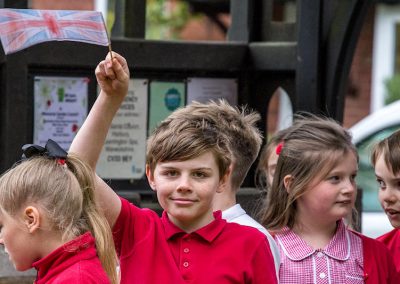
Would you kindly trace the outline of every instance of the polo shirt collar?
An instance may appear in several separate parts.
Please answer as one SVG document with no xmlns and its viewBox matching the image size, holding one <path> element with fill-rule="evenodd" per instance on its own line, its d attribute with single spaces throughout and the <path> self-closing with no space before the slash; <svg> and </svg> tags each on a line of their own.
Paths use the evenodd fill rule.
<svg viewBox="0 0 400 284">
<path fill-rule="evenodd" d="M 283 251 L 288 258 L 294 261 L 300 261 L 306 258 L 316 252 L 317 250 L 310 246 L 289 228 L 285 227 L 280 233 L 276 234 L 276 238 Z M 329 243 L 325 248 L 320 251 L 332 258 L 343 261 L 349 259 L 351 246 L 350 245 L 350 238 L 346 229 L 343 220 L 338 221 L 338 225 L 335 234 Z"/>
<path fill-rule="evenodd" d="M 207 225 L 189 234 L 182 230 L 169 220 L 169 219 L 167 214 L 165 210 L 162 214 L 161 221 L 163 225 L 165 232 L 166 237 L 168 240 L 172 238 L 177 235 L 186 235 L 195 234 L 199 236 L 210 243 L 213 242 L 216 237 L 221 233 L 224 228 L 226 224 L 226 220 L 222 219 L 222 214 L 220 210 L 213 212 L 214 220 Z"/>
</svg>

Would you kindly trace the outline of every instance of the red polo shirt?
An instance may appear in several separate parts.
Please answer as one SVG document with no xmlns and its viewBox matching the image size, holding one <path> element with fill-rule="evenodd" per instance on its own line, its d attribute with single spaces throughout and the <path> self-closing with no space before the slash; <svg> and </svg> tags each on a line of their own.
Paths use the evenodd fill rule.
<svg viewBox="0 0 400 284">
<path fill-rule="evenodd" d="M 377 238 L 377 240 L 381 241 L 382 242 L 387 246 L 393 257 L 394 263 L 398 272 L 400 273 L 400 231 L 399 229 L 395 229 Z"/>
<path fill-rule="evenodd" d="M 220 210 L 214 213 L 215 220 L 202 228 L 190 234 L 186 233 L 172 223 L 164 212 L 162 218 L 158 217 L 156 213 L 147 209 L 140 209 L 121 198 L 122 206 L 121 211 L 113 230 L 116 249 L 120 257 L 121 277 L 121 283 L 194 283 L 209 284 L 216 283 L 220 284 L 245 283 L 277 283 L 273 259 L 268 242 L 264 235 L 254 228 L 226 222 L 221 216 Z"/>
<path fill-rule="evenodd" d="M 95 246 L 95 240 L 89 231 L 84 234 L 69 242 L 60 247 L 45 257 L 33 264 L 37 271 L 37 278 L 34 283 L 39 284 L 64 283 L 106 284 L 109 284 L 110 282 L 108 277 L 102 266 L 97 254 Z"/>
</svg>

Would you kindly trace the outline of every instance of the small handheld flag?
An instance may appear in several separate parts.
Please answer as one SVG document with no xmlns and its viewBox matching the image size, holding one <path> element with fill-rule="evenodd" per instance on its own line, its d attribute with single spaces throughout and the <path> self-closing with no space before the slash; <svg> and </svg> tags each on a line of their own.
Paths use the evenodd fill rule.
<svg viewBox="0 0 400 284">
<path fill-rule="evenodd" d="M 8 9 L 0 9 L 0 39 L 6 55 L 23 49 L 36 44 L 48 41 L 76 41 L 107 46 L 111 49 L 110 43 L 104 21 L 101 12 L 93 11 L 78 11 L 56 10 Z"/>
</svg>

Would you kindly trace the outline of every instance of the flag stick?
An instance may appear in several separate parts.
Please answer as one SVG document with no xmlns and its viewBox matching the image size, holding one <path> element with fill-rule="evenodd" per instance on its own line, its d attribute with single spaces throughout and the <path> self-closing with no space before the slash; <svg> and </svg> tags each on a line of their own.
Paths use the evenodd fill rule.
<svg viewBox="0 0 400 284">
<path fill-rule="evenodd" d="M 110 40 L 108 47 L 109 47 L 109 51 L 111 56 L 111 61 L 113 61 L 113 58 L 111 46 L 111 42 Z"/>
<path fill-rule="evenodd" d="M 103 21 L 104 26 L 107 36 L 109 44 L 108 45 L 109 50 L 111 58 L 111 61 L 113 61 L 113 58 L 111 44 L 111 38 L 107 29 L 107 27 L 104 22 L 104 18 Z"/>
</svg>

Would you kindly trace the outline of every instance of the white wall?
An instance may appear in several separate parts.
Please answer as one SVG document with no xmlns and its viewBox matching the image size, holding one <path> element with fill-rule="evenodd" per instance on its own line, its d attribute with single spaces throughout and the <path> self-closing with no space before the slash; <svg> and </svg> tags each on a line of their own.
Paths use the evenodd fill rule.
<svg viewBox="0 0 400 284">
<path fill-rule="evenodd" d="M 385 88 L 383 83 L 386 78 L 390 77 L 394 74 L 395 54 L 395 25 L 400 22 L 400 5 L 388 5 L 380 4 L 376 6 L 374 31 L 373 48 L 372 77 L 371 87 L 372 91 L 371 102 L 371 113 L 384 106 Z"/>
</svg>

